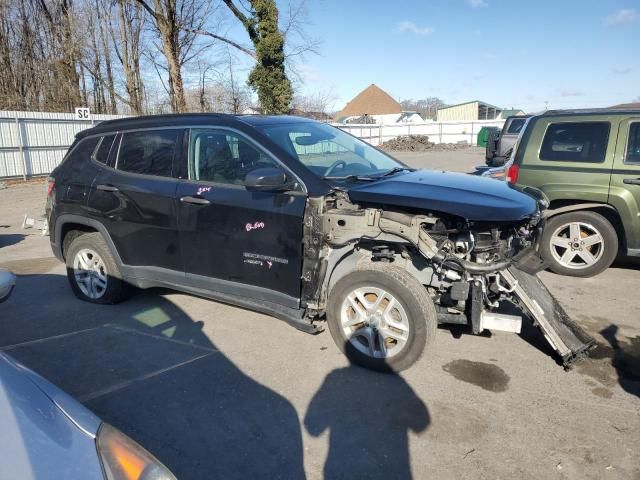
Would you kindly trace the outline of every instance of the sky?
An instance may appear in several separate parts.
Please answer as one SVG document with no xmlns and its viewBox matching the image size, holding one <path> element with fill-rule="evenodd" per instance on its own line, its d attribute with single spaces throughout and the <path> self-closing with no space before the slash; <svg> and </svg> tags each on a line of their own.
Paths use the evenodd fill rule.
<svg viewBox="0 0 640 480">
<path fill-rule="evenodd" d="M 302 91 L 309 94 L 320 91 L 335 95 L 335 109 L 341 109 L 345 103 L 373 82 L 397 99 L 439 97 L 449 105 L 477 99 L 504 108 L 520 108 L 528 112 L 552 108 L 604 107 L 633 101 L 640 97 L 640 0 L 528 0 L 308 0 L 306 34 L 321 41 L 317 55 L 307 55 L 296 67 L 304 81 Z"/>
</svg>

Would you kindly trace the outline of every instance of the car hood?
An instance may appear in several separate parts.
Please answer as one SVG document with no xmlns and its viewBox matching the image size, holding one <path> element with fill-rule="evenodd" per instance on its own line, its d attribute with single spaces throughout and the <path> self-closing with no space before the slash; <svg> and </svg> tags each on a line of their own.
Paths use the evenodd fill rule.
<svg viewBox="0 0 640 480">
<path fill-rule="evenodd" d="M 41 377 L 17 363 L 5 354 L 0 353 L 0 444 L 0 478 L 12 478 L 28 480 L 43 478 L 55 478 L 93 480 L 103 480 L 102 469 L 96 449 L 94 437 L 100 421 L 81 405 Z M 74 417 L 70 416 L 69 411 L 74 411 Z"/>
<path fill-rule="evenodd" d="M 473 221 L 500 222 L 519 221 L 534 215 L 538 210 L 536 199 L 510 187 L 507 183 L 471 175 L 457 173 L 423 170 L 418 170 L 399 174 L 370 183 L 366 183 L 349 188 L 350 201 L 358 203 L 389 205 L 397 207 L 437 211 L 461 217 Z"/>
</svg>

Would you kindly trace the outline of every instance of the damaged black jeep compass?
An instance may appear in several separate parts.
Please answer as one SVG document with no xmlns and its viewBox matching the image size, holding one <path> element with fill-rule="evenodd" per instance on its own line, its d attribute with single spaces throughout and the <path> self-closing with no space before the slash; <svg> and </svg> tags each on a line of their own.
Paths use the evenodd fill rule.
<svg viewBox="0 0 640 480">
<path fill-rule="evenodd" d="M 537 254 L 537 234 L 544 220 L 545 198 L 536 191 L 521 192 L 502 182 L 460 174 L 412 169 L 357 138 L 328 125 L 296 117 L 234 116 L 211 114 L 190 114 L 120 119 L 102 123 L 77 135 L 76 141 L 49 179 L 47 209 L 53 253 L 66 263 L 71 288 L 80 299 L 95 303 L 115 303 L 125 299 L 131 285 L 142 288 L 164 286 L 267 313 L 310 333 L 320 332 L 326 323 L 337 345 L 355 362 L 377 370 L 403 370 L 416 362 L 433 337 L 438 323 L 464 324 L 475 334 L 486 330 L 521 331 L 521 317 L 499 313 L 502 302 L 511 302 L 542 331 L 565 365 L 586 354 L 595 342 L 572 321 L 534 274 L 544 267 Z"/>
</svg>

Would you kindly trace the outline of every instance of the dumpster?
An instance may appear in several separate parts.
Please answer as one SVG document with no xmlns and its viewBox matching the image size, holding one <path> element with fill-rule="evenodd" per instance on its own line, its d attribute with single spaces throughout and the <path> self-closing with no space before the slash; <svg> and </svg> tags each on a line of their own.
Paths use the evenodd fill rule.
<svg viewBox="0 0 640 480">
<path fill-rule="evenodd" d="M 500 129 L 497 127 L 487 126 L 483 126 L 480 130 L 477 137 L 477 146 L 486 147 L 488 139 L 492 131 L 500 132 Z"/>
</svg>

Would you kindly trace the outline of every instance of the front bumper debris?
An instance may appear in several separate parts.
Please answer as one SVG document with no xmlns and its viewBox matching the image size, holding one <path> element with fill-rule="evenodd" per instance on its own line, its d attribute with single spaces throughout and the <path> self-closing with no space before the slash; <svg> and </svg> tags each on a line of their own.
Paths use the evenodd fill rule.
<svg viewBox="0 0 640 480">
<path fill-rule="evenodd" d="M 561 357 L 564 366 L 568 368 L 574 361 L 587 356 L 596 345 L 595 340 L 570 318 L 564 309 L 548 290 L 537 276 L 527 273 L 512 266 L 500 273 L 502 277 L 509 285 L 526 311 L 531 315 L 535 325 L 539 327 L 548 342 Z"/>
</svg>

